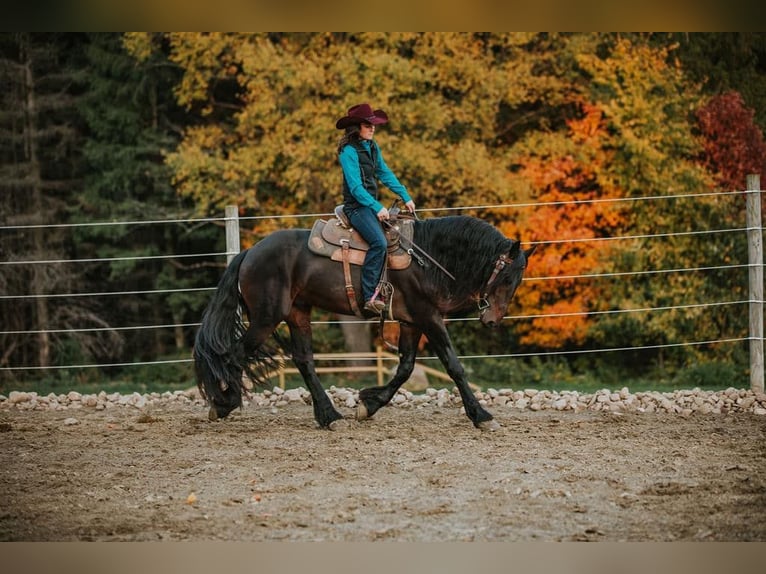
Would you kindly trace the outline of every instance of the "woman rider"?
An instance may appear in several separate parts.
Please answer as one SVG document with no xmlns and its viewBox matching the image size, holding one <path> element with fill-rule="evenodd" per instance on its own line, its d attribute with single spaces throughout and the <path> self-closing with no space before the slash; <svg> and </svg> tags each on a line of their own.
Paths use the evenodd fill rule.
<svg viewBox="0 0 766 574">
<path fill-rule="evenodd" d="M 377 298 L 379 293 L 378 286 L 382 273 L 386 255 L 386 238 L 380 222 L 389 220 L 389 212 L 378 200 L 378 180 L 401 198 L 410 212 L 414 214 L 415 204 L 404 187 L 386 164 L 377 145 L 373 140 L 376 126 L 388 123 L 388 115 L 382 110 L 373 110 L 369 104 L 365 103 L 350 107 L 347 114 L 336 122 L 336 128 L 346 130 L 338 145 L 338 153 L 343 175 L 343 194 L 344 210 L 352 226 L 370 244 L 363 263 L 361 283 L 362 295 L 365 302 L 364 309 L 374 314 L 380 314 L 385 308 L 385 303 Z"/>
</svg>

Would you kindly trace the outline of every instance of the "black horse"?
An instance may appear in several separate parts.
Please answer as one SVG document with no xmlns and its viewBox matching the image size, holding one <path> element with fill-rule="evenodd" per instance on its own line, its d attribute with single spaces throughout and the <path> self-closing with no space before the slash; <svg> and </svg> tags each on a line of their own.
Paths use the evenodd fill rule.
<svg viewBox="0 0 766 574">
<path fill-rule="evenodd" d="M 289 229 L 274 232 L 232 259 L 203 315 L 193 351 L 198 387 L 211 406 L 209 419 L 223 418 L 242 404 L 243 373 L 255 384 L 268 384 L 269 373 L 274 372 L 276 350 L 268 341 L 283 320 L 289 326 L 290 342 L 285 341 L 312 397 L 315 420 L 321 428 L 332 428 L 343 416 L 336 410 L 321 385 L 314 365 L 310 316 L 313 307 L 341 314 L 353 314 L 353 307 L 361 306 L 358 265 L 351 267 L 352 295 L 359 299 L 352 305 L 344 278 L 344 264 L 313 253 L 308 247 L 309 229 Z M 512 297 L 522 281 L 528 258 L 536 248 L 521 250 L 519 241 L 509 239 L 485 221 L 466 216 L 452 216 L 415 221 L 411 243 L 419 252 L 427 254 L 404 269 L 388 269 L 387 276 L 393 288 L 390 303 L 391 316 L 401 324 L 398 345 L 400 363 L 389 384 L 360 390 L 356 418 L 362 421 L 388 403 L 413 372 L 419 339 L 423 333 L 459 390 L 466 414 L 477 428 L 492 430 L 499 426 L 474 397 L 442 318 L 478 312 L 484 326 L 496 326 L 503 318 Z"/>
</svg>

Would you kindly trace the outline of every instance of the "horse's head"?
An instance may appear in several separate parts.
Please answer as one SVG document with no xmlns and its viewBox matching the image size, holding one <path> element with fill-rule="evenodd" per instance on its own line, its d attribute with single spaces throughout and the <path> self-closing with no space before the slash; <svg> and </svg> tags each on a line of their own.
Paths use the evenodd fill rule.
<svg viewBox="0 0 766 574">
<path fill-rule="evenodd" d="M 511 240 L 513 244 L 508 253 L 504 253 L 496 260 L 494 269 L 485 287 L 485 292 L 479 302 L 480 320 L 485 326 L 496 327 L 502 320 L 509 304 L 521 283 L 527 264 L 528 257 L 534 253 L 536 245 L 525 251 L 520 249 L 520 241 Z"/>
</svg>

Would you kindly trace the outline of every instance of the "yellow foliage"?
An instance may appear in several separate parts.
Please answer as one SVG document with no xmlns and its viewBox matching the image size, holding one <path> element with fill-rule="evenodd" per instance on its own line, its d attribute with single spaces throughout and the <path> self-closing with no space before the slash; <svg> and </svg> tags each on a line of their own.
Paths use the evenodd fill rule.
<svg viewBox="0 0 766 574">
<path fill-rule="evenodd" d="M 328 212 L 341 198 L 341 177 L 335 150 L 341 134 L 334 122 L 352 105 L 365 102 L 387 111 L 391 121 L 375 133 L 386 160 L 422 209 L 536 202 L 534 207 L 488 209 L 481 212 L 507 235 L 542 244 L 530 264 L 528 277 L 575 275 L 595 272 L 614 256 L 615 246 L 572 241 L 615 236 L 637 224 L 635 215 L 616 204 L 586 202 L 693 187 L 702 178 L 691 162 L 697 145 L 685 118 L 694 97 L 680 70 L 668 62 L 668 51 L 603 34 L 419 33 L 322 33 L 172 33 L 165 36 L 171 48 L 170 60 L 183 71 L 175 96 L 198 121 L 185 131 L 181 145 L 167 157 L 179 193 L 193 198 L 201 213 L 222 212 L 224 204 L 238 204 L 244 213 L 288 215 L 309 212 Z M 609 303 L 599 283 L 570 279 L 526 282 L 518 295 L 522 307 L 532 312 L 586 313 Z M 583 342 L 590 320 L 582 314 L 536 320 L 521 329 L 523 343 L 548 348 Z M 137 57 L 145 57 L 154 39 L 146 34 L 129 34 L 124 41 Z M 254 224 L 254 234 L 264 233 L 287 222 L 262 220 Z M 642 221 L 661 222 L 666 213 Z"/>
</svg>

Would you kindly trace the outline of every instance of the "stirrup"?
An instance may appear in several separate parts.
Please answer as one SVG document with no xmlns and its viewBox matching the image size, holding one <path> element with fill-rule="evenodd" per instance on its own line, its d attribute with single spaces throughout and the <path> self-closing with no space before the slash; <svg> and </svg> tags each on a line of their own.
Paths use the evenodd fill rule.
<svg viewBox="0 0 766 574">
<path fill-rule="evenodd" d="M 379 315 L 385 310 L 386 304 L 382 301 L 378 299 L 371 299 L 364 304 L 364 309 L 373 313 Z"/>
</svg>

